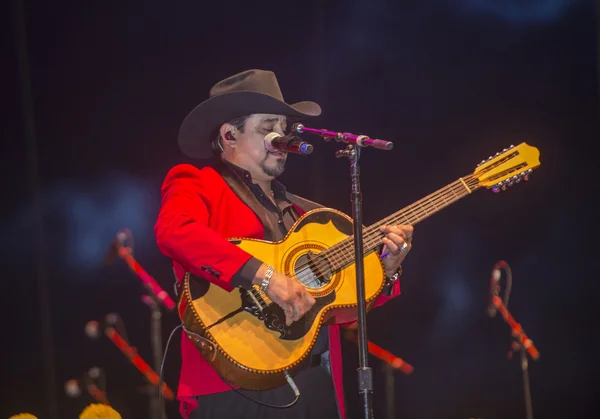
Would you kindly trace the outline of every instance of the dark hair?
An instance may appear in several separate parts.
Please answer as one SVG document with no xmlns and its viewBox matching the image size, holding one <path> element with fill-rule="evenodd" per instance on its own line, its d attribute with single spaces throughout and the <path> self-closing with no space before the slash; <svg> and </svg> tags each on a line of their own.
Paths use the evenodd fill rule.
<svg viewBox="0 0 600 419">
<path fill-rule="evenodd" d="M 217 129 L 214 138 L 212 142 L 212 147 L 213 153 L 216 158 L 220 158 L 223 149 L 222 142 L 222 138 L 220 134 L 220 127 L 224 124 L 221 124 Z M 245 124 L 250 115 L 238 117 L 224 123 L 232 125 L 236 130 L 243 133 L 245 128 Z"/>
</svg>

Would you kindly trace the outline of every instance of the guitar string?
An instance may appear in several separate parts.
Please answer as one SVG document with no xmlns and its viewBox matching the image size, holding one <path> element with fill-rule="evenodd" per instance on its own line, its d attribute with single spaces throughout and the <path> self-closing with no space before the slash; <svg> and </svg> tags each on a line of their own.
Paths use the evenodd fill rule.
<svg viewBox="0 0 600 419">
<path fill-rule="evenodd" d="M 469 175 L 463 178 L 469 191 L 465 190 L 465 186 L 460 179 L 433 193 L 376 223 L 362 230 L 366 234 L 366 239 L 363 244 L 368 253 L 373 249 L 369 248 L 379 242 L 379 238 L 385 234 L 379 231 L 380 225 L 394 223 L 402 218 L 411 226 L 425 218 L 466 196 L 477 188 L 478 180 Z M 331 270 L 336 271 L 354 260 L 354 256 L 347 256 L 354 246 L 352 235 L 317 255 L 320 260 L 317 264 L 317 268 L 328 268 L 331 263 L 342 263 Z M 311 269 L 303 269 L 309 266 L 311 262 L 300 264 L 297 268 L 296 278 L 304 285 L 308 285 L 317 282 Z M 268 306 L 274 303 L 263 292 L 253 287 L 252 291 L 255 296 L 260 297 Z M 324 253 L 335 256 L 333 260 L 328 260 Z M 410 216 L 417 219 L 413 222 L 409 221 Z M 449 199 L 444 196 L 450 196 L 449 191 L 454 196 Z M 421 207 L 415 212 L 417 206 Z M 409 210 L 411 214 L 406 217 Z M 422 202 L 426 201 L 425 207 Z M 429 198 L 435 196 L 434 200 Z M 421 217 L 424 213 L 426 217 Z M 307 277 L 311 277 L 309 282 Z"/>
<path fill-rule="evenodd" d="M 364 229 L 367 234 L 367 244 L 371 245 L 373 240 L 377 240 L 385 234 L 378 229 L 383 225 L 393 223 L 401 217 L 411 225 L 410 217 L 416 218 L 418 223 L 421 219 L 420 214 L 424 214 L 428 216 L 449 205 L 446 195 L 450 192 L 456 197 L 456 190 L 465 188 L 461 181 L 457 181 L 444 188 L 431 194 L 426 197 L 407 207 Z M 339 243 L 329 248 L 326 252 L 339 245 L 344 246 L 347 244 L 353 244 L 353 236 L 350 236 Z M 441 207 L 438 208 L 438 203 L 442 203 Z M 414 209 L 416 209 L 421 212 L 415 212 Z M 435 196 L 434 201 L 430 198 Z M 377 233 L 374 238 L 373 233 Z M 425 207 L 422 205 L 425 201 Z M 345 243 L 346 240 L 351 243 Z M 470 182 L 471 178 L 466 181 Z M 464 196 L 469 192 L 465 192 Z M 429 212 L 433 207 L 433 211 Z"/>
<path fill-rule="evenodd" d="M 394 214 L 387 217 L 374 225 L 367 227 L 363 230 L 366 234 L 366 239 L 363 245 L 369 252 L 374 244 L 379 242 L 379 238 L 385 234 L 378 229 L 382 225 L 391 223 L 402 218 L 410 224 L 409 218 L 416 218 L 416 223 L 422 219 L 421 215 L 425 214 L 426 217 L 444 208 L 450 204 L 465 196 L 477 186 L 478 181 L 470 175 L 463 179 L 470 191 L 465 191 L 465 186 L 460 179 L 410 205 Z M 311 262 L 300 264 L 296 269 L 296 277 L 303 285 L 307 285 L 317 282 L 311 269 L 304 269 L 310 266 L 311 263 L 317 268 L 327 268 L 331 265 L 341 264 L 331 270 L 337 270 L 355 258 L 353 256 L 347 257 L 347 254 L 353 245 L 353 236 L 350 236 L 317 255 L 319 259 L 318 263 Z M 457 196 L 457 189 L 463 195 Z M 454 198 L 449 198 L 451 193 Z M 435 196 L 435 200 L 430 198 Z"/>
<path fill-rule="evenodd" d="M 420 204 L 419 211 L 409 211 L 401 211 L 397 214 L 389 217 L 365 229 L 366 237 L 363 245 L 368 252 L 380 244 L 380 240 L 385 234 L 378 229 L 383 225 L 396 223 L 396 221 L 403 221 L 404 224 L 413 225 L 425 218 L 421 215 L 429 216 L 466 195 L 467 191 L 461 196 L 457 196 L 456 192 L 456 187 L 450 189 L 454 197 L 442 195 L 435 200 L 431 200 L 425 205 Z M 336 265 L 341 264 L 342 266 L 353 261 L 354 257 L 352 250 L 354 249 L 354 244 L 353 235 L 340 243 L 334 251 L 335 257 L 332 263 Z M 339 269 L 340 266 L 333 267 Z"/>
<path fill-rule="evenodd" d="M 366 236 L 363 245 L 369 252 L 372 245 L 377 243 L 384 234 L 378 230 L 381 225 L 388 224 L 403 218 L 411 224 L 410 218 L 416 218 L 416 222 L 424 219 L 423 214 L 427 217 L 469 193 L 468 191 L 464 191 L 465 187 L 459 180 L 433 193 L 400 211 L 373 225 L 365 228 L 363 231 Z M 313 266 L 317 268 L 328 268 L 328 265 L 342 263 L 340 265 L 331 270 L 336 270 L 353 260 L 353 256 L 348 257 L 349 251 L 354 248 L 353 236 L 350 236 L 321 253 L 317 256 L 320 260 L 316 263 L 312 262 Z M 312 270 L 304 268 L 310 267 L 311 262 L 307 263 L 303 263 L 296 267 L 296 278 L 305 285 L 316 282 Z M 463 195 L 457 197 L 457 189 L 463 190 Z M 446 198 L 450 191 L 454 198 Z M 473 179 L 467 179 L 467 184 L 473 183 Z M 475 182 L 469 189 L 471 192 L 476 184 Z M 311 277 L 311 281 L 307 282 L 307 277 Z M 436 196 L 434 200 L 431 199 L 432 196 Z M 426 201 L 424 206 L 422 201 Z"/>
<path fill-rule="evenodd" d="M 379 239 L 386 234 L 380 231 L 380 227 L 387 224 L 394 224 L 398 221 L 403 221 L 409 225 L 413 225 L 425 218 L 435 213 L 461 198 L 467 195 L 475 189 L 477 182 L 469 178 L 466 183 L 470 191 L 464 191 L 462 183 L 457 184 L 449 189 L 453 196 L 446 198 L 447 191 L 443 194 L 436 193 L 436 200 L 426 198 L 405 209 L 393 214 L 378 222 L 366 228 L 366 230 L 372 230 L 367 232 L 367 236 L 366 245 L 370 247 L 375 243 L 379 243 Z M 349 244 L 354 248 L 354 241 L 352 236 L 346 239 L 349 243 L 343 245 L 345 247 Z M 420 212 L 415 213 L 411 207 L 416 207 L 418 204 Z M 427 199 L 426 205 L 424 207 L 421 202 Z M 416 218 L 416 221 L 410 221 L 411 217 Z M 347 263 L 347 260 L 342 260 L 342 263 Z M 423 218 L 419 215 L 426 214 Z M 473 183 L 470 187 L 467 183 Z M 458 196 L 457 189 L 460 189 Z M 438 208 L 437 204 L 441 204 Z"/>
</svg>

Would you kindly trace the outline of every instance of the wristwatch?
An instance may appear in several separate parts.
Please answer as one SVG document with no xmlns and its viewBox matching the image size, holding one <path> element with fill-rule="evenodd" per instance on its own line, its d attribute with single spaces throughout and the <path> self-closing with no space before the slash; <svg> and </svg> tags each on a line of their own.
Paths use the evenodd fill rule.
<svg viewBox="0 0 600 419">
<path fill-rule="evenodd" d="M 391 296 L 393 286 L 403 273 L 403 269 L 400 265 L 391 277 L 386 275 L 386 282 L 383 289 L 382 294 L 386 295 L 387 296 Z"/>
</svg>

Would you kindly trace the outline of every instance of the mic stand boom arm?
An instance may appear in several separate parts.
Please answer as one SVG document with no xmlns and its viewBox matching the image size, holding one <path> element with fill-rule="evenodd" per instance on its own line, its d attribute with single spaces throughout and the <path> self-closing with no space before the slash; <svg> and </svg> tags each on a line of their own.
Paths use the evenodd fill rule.
<svg viewBox="0 0 600 419">
<path fill-rule="evenodd" d="M 292 125 L 291 133 L 302 133 L 304 132 L 318 135 L 322 137 L 327 141 L 333 139 L 338 142 L 343 142 L 349 144 L 353 144 L 362 147 L 370 146 L 377 149 L 385 150 L 389 150 L 393 149 L 394 145 L 392 142 L 378 139 L 372 139 L 365 135 L 358 135 L 350 133 L 346 133 L 330 131 L 326 129 L 318 129 L 306 127 L 302 124 L 296 123 Z"/>
<path fill-rule="evenodd" d="M 170 400 L 174 400 L 174 392 L 163 382 L 161 388 L 158 388 L 159 384 L 159 376 L 140 356 L 135 349 L 131 347 L 115 329 L 111 327 L 106 327 L 105 334 L 129 360 L 144 376 L 152 386 L 157 387 L 159 392 L 160 390 L 166 399 Z"/>
</svg>

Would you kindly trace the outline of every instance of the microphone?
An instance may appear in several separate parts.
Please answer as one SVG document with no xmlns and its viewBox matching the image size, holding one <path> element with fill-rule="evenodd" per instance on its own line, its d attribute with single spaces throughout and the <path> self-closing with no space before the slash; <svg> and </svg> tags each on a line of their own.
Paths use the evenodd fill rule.
<svg viewBox="0 0 600 419">
<path fill-rule="evenodd" d="M 82 391 L 81 392 L 81 387 L 78 380 L 74 379 L 70 379 L 72 380 L 68 380 L 65 384 L 65 392 L 68 396 L 73 398 L 78 397 L 81 395 Z"/>
<path fill-rule="evenodd" d="M 107 266 L 111 265 L 114 260 L 115 260 L 119 253 L 119 249 L 123 246 L 126 240 L 131 237 L 131 231 L 126 228 L 118 232 L 115 239 L 112 241 L 110 246 L 105 256 L 103 265 Z"/>
<path fill-rule="evenodd" d="M 265 146 L 270 152 L 281 151 L 305 155 L 311 154 L 313 150 L 313 146 L 310 144 L 304 141 L 294 134 L 290 134 L 283 136 L 275 132 L 271 132 L 265 136 Z"/>
<path fill-rule="evenodd" d="M 84 332 L 86 336 L 92 340 L 97 340 L 104 334 L 104 330 L 109 327 L 113 328 L 119 332 L 126 342 L 128 342 L 127 334 L 124 323 L 119 314 L 115 313 L 108 313 L 105 317 L 104 321 L 99 322 L 95 320 L 91 320 L 87 322 L 84 328 Z"/>
<path fill-rule="evenodd" d="M 490 297 L 487 312 L 490 317 L 494 318 L 497 312 L 497 306 L 493 303 L 494 297 L 498 297 L 500 288 L 499 283 L 501 276 L 501 269 L 506 266 L 506 262 L 502 261 L 498 261 L 494 266 L 491 274 L 490 283 Z"/>
<path fill-rule="evenodd" d="M 96 340 L 100 337 L 101 333 L 100 326 L 98 322 L 94 320 L 87 322 L 84 329 L 85 334 L 92 340 Z"/>
</svg>

